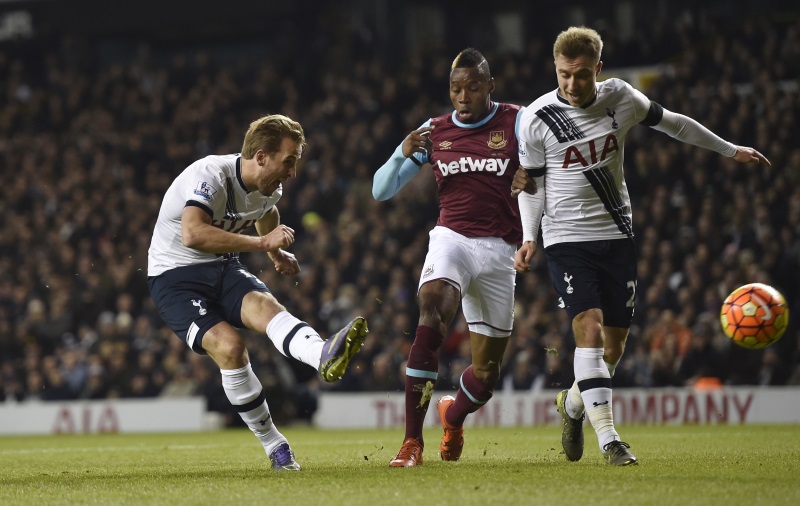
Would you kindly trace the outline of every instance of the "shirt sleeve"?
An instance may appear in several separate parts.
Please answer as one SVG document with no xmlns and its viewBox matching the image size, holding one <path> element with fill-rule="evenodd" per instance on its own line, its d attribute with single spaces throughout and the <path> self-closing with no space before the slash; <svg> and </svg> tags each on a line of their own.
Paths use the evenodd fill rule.
<svg viewBox="0 0 800 506">
<path fill-rule="evenodd" d="M 736 146 L 720 137 L 693 119 L 683 115 L 662 108 L 663 110 L 661 121 L 651 127 L 654 129 L 663 132 L 680 141 L 703 148 L 711 150 L 726 156 L 731 157 L 736 154 Z"/>
<path fill-rule="evenodd" d="M 372 192 L 375 199 L 380 201 L 389 199 L 393 196 L 418 173 L 422 165 L 428 162 L 428 156 L 416 153 L 411 157 L 405 157 L 402 152 L 402 142 L 395 150 L 392 155 L 376 172 L 373 178 L 373 185 Z M 430 118 L 418 128 L 428 127 L 431 123 Z"/>
<path fill-rule="evenodd" d="M 646 119 L 651 108 L 651 102 L 649 98 L 640 91 L 636 89 L 629 84 L 625 83 L 628 93 L 630 94 L 634 109 L 634 115 L 636 122 L 642 122 Z"/>
<path fill-rule="evenodd" d="M 213 218 L 216 210 L 224 208 L 227 197 L 226 191 L 221 180 L 210 171 L 200 168 L 189 175 L 184 181 L 184 186 L 183 191 L 185 199 L 185 206 L 195 206 L 204 210 Z"/>
<path fill-rule="evenodd" d="M 533 108 L 529 107 L 518 116 L 517 123 L 518 153 L 520 164 L 526 169 L 536 169 L 545 167 L 545 153 L 542 135 L 536 135 L 535 124 L 533 120 L 538 117 L 531 112 Z"/>
<path fill-rule="evenodd" d="M 537 192 L 532 195 L 525 192 L 520 193 L 518 197 L 518 201 L 523 232 L 523 242 L 531 241 L 536 242 L 545 202 L 545 176 L 533 177 L 537 185 Z"/>
</svg>

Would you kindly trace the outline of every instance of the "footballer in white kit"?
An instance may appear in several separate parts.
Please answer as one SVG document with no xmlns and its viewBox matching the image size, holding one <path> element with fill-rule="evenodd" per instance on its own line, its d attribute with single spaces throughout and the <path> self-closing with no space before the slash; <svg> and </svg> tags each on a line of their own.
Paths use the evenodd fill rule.
<svg viewBox="0 0 800 506">
<path fill-rule="evenodd" d="M 196 353 L 208 355 L 219 366 L 223 388 L 230 402 L 263 446 L 275 470 L 300 470 L 291 447 L 273 423 L 263 388 L 250 363 L 244 340 L 237 329 L 247 328 L 266 335 L 281 353 L 314 367 L 324 381 L 334 382 L 344 374 L 352 358 L 361 348 L 368 331 L 365 318 L 357 316 L 326 342 L 317 331 L 287 311 L 269 291 L 264 283 L 248 271 L 238 258 L 239 252 L 267 253 L 280 274 L 293 276 L 301 269 L 294 255 L 284 250 L 294 242 L 294 230 L 281 223 L 276 205 L 282 194 L 282 183 L 295 176 L 306 141 L 300 124 L 283 115 L 269 115 L 252 122 L 245 136 L 241 154 L 207 156 L 189 165 L 173 182 L 164 196 L 148 253 L 148 284 L 154 304 L 167 325 Z M 249 233 L 254 226 L 257 235 Z"/>
<path fill-rule="evenodd" d="M 245 328 L 241 318 L 241 305 L 244 294 L 252 290 L 268 292 L 267 286 L 250 272 L 239 261 L 237 251 L 222 254 L 206 252 L 184 245 L 182 238 L 182 217 L 185 206 L 198 207 L 209 215 L 213 226 L 232 233 L 240 233 L 247 230 L 271 211 L 282 195 L 281 185 L 270 196 L 264 196 L 257 192 L 248 192 L 241 176 L 241 155 L 209 155 L 192 163 L 175 179 L 165 194 L 156 224 L 148 254 L 148 279 L 151 291 L 162 318 L 193 351 L 203 354 L 202 339 L 207 330 L 222 321 L 227 321 L 237 328 Z M 214 281 L 221 271 L 227 274 L 221 278 L 225 282 L 223 292 L 228 296 L 222 297 L 217 293 Z M 176 296 L 176 287 L 185 286 L 186 297 Z"/>
<path fill-rule="evenodd" d="M 623 171 L 624 145 L 627 132 L 636 124 L 649 126 L 683 142 L 708 149 L 745 163 L 770 163 L 754 149 L 734 145 L 722 139 L 689 117 L 668 111 L 622 80 L 613 78 L 599 83 L 595 80 L 602 68 L 602 39 L 594 29 L 583 27 L 572 27 L 559 34 L 552 49 L 559 88 L 538 98 L 523 112 L 518 128 L 520 169 L 512 185 L 514 191 L 527 190 L 519 195 L 520 213 L 523 225 L 523 242 L 515 256 L 515 268 L 520 271 L 529 270 L 536 243 L 540 219 L 546 259 L 560 304 L 570 316 L 576 344 L 574 359 L 575 382 L 570 389 L 559 392 L 555 402 L 562 417 L 562 446 L 568 460 L 579 460 L 583 453 L 582 421 L 585 413 L 595 430 L 602 453 L 610 464 L 621 466 L 638 463 L 626 444 L 620 440 L 613 423 L 611 377 L 623 353 L 636 300 L 637 264 L 632 225 L 632 210 Z M 532 194 L 531 176 L 539 189 Z"/>
<path fill-rule="evenodd" d="M 520 162 L 532 175 L 543 177 L 543 191 L 534 195 L 520 195 L 521 214 L 543 205 L 541 220 L 543 243 L 551 269 L 554 284 L 571 318 L 592 307 L 602 307 L 606 326 L 629 327 L 635 301 L 636 277 L 635 249 L 631 241 L 606 243 L 601 241 L 633 239 L 632 212 L 623 170 L 625 136 L 632 126 L 640 124 L 680 135 L 679 139 L 731 156 L 736 153 L 736 146 L 721 139 L 689 118 L 667 111 L 621 79 L 612 78 L 597 84 L 595 99 L 580 107 L 572 106 L 555 90 L 534 101 L 523 113 L 519 126 Z M 608 274 L 616 280 L 588 280 L 559 266 L 555 253 L 560 243 L 591 243 L 595 245 L 586 254 L 613 253 L 605 260 L 620 267 Z M 534 228 L 524 227 L 524 241 L 535 241 Z M 600 284 L 600 294 L 595 286 L 579 287 L 584 281 Z"/>
</svg>

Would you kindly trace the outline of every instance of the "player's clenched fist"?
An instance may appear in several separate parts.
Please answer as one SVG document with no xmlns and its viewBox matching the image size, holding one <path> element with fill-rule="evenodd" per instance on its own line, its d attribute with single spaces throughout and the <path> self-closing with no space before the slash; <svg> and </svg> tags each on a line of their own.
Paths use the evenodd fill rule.
<svg viewBox="0 0 800 506">
<path fill-rule="evenodd" d="M 284 248 L 290 246 L 294 241 L 294 230 L 286 225 L 280 224 L 278 226 L 263 237 L 263 243 L 265 251 L 271 251 L 280 248 Z"/>
<path fill-rule="evenodd" d="M 294 254 L 280 249 L 269 252 L 269 256 L 274 263 L 276 271 L 283 275 L 290 276 L 296 276 L 300 271 L 300 266 Z"/>
<path fill-rule="evenodd" d="M 538 189 L 535 180 L 531 177 L 528 174 L 522 166 L 520 166 L 515 173 L 512 183 L 512 190 L 511 195 L 514 197 L 518 196 L 522 191 L 524 191 L 530 194 L 535 194 Z"/>
</svg>

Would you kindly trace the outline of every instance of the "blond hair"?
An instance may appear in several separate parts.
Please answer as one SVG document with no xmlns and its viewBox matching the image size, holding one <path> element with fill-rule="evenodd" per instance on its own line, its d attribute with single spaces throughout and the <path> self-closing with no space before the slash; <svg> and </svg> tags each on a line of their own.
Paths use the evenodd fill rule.
<svg viewBox="0 0 800 506">
<path fill-rule="evenodd" d="M 284 138 L 289 138 L 299 143 L 303 149 L 306 144 L 303 128 L 299 123 L 283 115 L 275 114 L 262 117 L 252 122 L 245 135 L 241 152 L 244 159 L 253 159 L 258 149 L 263 149 L 268 156 L 280 151 L 280 146 Z"/>
<path fill-rule="evenodd" d="M 586 27 L 575 27 L 573 26 L 560 33 L 557 37 L 553 47 L 553 55 L 555 60 L 560 55 L 572 59 L 582 56 L 587 56 L 592 59 L 596 66 L 600 61 L 603 45 L 602 39 L 598 32 L 593 29 Z"/>
</svg>

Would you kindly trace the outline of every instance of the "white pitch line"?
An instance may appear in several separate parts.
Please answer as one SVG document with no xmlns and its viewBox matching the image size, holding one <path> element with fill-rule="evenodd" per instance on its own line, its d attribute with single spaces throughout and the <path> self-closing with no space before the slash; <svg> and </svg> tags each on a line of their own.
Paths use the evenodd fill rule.
<svg viewBox="0 0 800 506">
<path fill-rule="evenodd" d="M 21 454 L 37 454 L 78 452 L 82 453 L 97 452 L 114 452 L 137 451 L 179 450 L 202 450 L 225 447 L 230 448 L 232 445 L 149 445 L 147 446 L 132 446 L 110 447 L 84 447 L 62 448 L 16 449 L 4 449 L 0 450 L 0 455 Z"/>
</svg>

